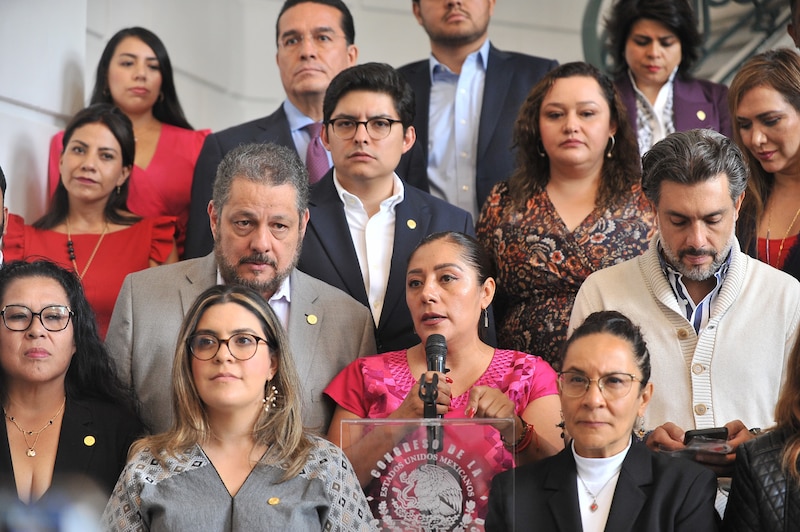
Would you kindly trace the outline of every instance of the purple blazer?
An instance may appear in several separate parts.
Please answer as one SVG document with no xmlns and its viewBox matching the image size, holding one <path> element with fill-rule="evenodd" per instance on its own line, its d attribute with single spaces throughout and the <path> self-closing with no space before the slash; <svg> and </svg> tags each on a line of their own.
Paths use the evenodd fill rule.
<svg viewBox="0 0 800 532">
<path fill-rule="evenodd" d="M 676 132 L 699 128 L 713 129 L 733 139 L 732 126 L 727 103 L 728 90 L 727 86 L 706 80 L 695 79 L 683 80 L 676 76 L 674 80 L 673 101 L 674 124 Z M 630 123 L 635 132 L 636 129 L 636 109 L 635 93 L 627 72 L 617 77 L 614 83 L 627 110 Z"/>
</svg>

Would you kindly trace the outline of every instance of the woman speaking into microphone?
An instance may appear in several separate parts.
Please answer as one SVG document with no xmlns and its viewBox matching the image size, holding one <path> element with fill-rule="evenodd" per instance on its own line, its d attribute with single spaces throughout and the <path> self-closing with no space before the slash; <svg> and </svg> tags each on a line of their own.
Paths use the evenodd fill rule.
<svg viewBox="0 0 800 532">
<path fill-rule="evenodd" d="M 516 427 L 506 424 L 487 440 L 469 442 L 475 452 L 500 454 L 510 458 L 509 463 L 528 463 L 556 453 L 563 445 L 557 425 L 560 421 L 555 371 L 541 358 L 516 351 L 493 348 L 482 341 L 480 333 L 488 324 L 487 311 L 495 292 L 495 282 L 491 275 L 491 263 L 485 251 L 475 239 L 462 233 L 447 232 L 432 234 L 424 239 L 411 255 L 407 270 L 406 299 L 420 343 L 408 349 L 357 359 L 341 372 L 324 391 L 338 404 L 327 437 L 338 445 L 342 440 L 341 421 L 351 419 L 411 419 L 424 417 L 424 402 L 420 395 L 420 381 L 431 384 L 436 376 L 435 413 L 446 418 L 514 418 Z M 371 479 L 371 468 L 396 442 L 364 437 L 345 441 L 343 447 L 364 487 Z M 430 335 L 442 335 L 446 340 L 446 372 L 429 370 L 425 347 Z"/>
</svg>

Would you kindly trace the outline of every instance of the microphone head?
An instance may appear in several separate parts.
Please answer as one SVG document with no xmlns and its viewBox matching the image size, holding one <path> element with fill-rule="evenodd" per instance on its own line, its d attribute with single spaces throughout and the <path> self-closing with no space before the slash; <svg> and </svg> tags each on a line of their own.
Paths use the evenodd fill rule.
<svg viewBox="0 0 800 532">
<path fill-rule="evenodd" d="M 440 334 L 432 334 L 427 338 L 425 346 L 425 352 L 429 370 L 433 370 L 444 371 L 444 367 L 447 350 L 446 340 L 444 336 Z"/>
<path fill-rule="evenodd" d="M 428 337 L 426 341 L 425 348 L 426 353 L 437 352 L 440 350 L 446 352 L 447 348 L 446 340 L 444 336 L 440 334 L 433 334 Z"/>
</svg>

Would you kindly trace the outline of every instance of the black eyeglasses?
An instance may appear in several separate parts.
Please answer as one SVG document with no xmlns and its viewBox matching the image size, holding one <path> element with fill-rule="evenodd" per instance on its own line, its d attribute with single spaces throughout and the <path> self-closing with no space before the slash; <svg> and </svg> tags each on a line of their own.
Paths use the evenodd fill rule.
<svg viewBox="0 0 800 532">
<path fill-rule="evenodd" d="M 642 381 L 634 375 L 625 373 L 613 373 L 605 375 L 597 379 L 591 379 L 580 373 L 568 371 L 557 374 L 559 386 L 563 394 L 569 397 L 581 397 L 586 394 L 592 382 L 597 382 L 598 387 L 605 398 L 610 400 L 617 399 L 627 396 L 631 389 L 633 381 Z"/>
<path fill-rule="evenodd" d="M 375 117 L 364 121 L 357 121 L 350 118 L 338 118 L 332 119 L 328 122 L 332 127 L 334 135 L 342 140 L 350 140 L 354 138 L 359 125 L 364 125 L 368 135 L 374 140 L 380 140 L 386 138 L 390 134 L 393 123 L 400 123 L 403 121 L 382 117 Z"/>
<path fill-rule="evenodd" d="M 28 307 L 21 305 L 7 305 L 0 312 L 4 324 L 7 329 L 18 332 L 25 331 L 31 326 L 34 316 L 38 317 L 43 327 L 50 332 L 56 332 L 64 330 L 68 325 L 73 313 L 68 306 L 60 305 L 52 305 L 42 308 L 40 312 L 34 312 Z"/>
<path fill-rule="evenodd" d="M 188 339 L 187 345 L 193 356 L 199 360 L 209 360 L 215 357 L 220 348 L 220 344 L 225 344 L 233 357 L 241 361 L 247 360 L 251 358 L 256 354 L 259 341 L 269 344 L 267 340 L 248 333 L 241 333 L 233 335 L 226 339 L 221 339 L 211 334 L 199 334 L 193 335 Z"/>
</svg>

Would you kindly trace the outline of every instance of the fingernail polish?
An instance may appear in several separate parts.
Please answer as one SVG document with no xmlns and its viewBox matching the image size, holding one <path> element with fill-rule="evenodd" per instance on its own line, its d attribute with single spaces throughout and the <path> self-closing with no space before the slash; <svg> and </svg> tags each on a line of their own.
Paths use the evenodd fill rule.
<svg viewBox="0 0 800 532">
<path fill-rule="evenodd" d="M 452 384 L 454 382 L 453 379 L 448 376 L 445 376 L 445 380 L 448 384 Z"/>
<path fill-rule="evenodd" d="M 468 418 L 473 418 L 476 412 L 475 408 L 471 407 L 470 407 L 466 409 L 465 414 Z"/>
</svg>

